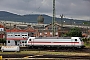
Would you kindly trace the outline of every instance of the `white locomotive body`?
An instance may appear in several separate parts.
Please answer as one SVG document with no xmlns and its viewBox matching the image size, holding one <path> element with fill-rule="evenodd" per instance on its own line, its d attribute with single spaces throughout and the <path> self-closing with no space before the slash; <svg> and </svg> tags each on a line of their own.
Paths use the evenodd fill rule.
<svg viewBox="0 0 90 60">
<path fill-rule="evenodd" d="M 41 37 L 39 38 L 35 37 L 29 37 L 27 41 L 27 46 L 50 46 L 63 47 L 76 47 L 80 48 L 84 47 L 84 43 L 80 37 Z"/>
</svg>

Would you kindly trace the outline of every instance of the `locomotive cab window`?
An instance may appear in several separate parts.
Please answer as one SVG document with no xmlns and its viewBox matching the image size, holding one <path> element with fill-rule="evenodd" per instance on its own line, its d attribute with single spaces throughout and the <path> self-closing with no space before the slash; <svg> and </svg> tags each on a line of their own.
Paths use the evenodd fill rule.
<svg viewBox="0 0 90 60">
<path fill-rule="evenodd" d="M 31 39 L 28 40 L 31 41 Z"/>
<path fill-rule="evenodd" d="M 74 40 L 77 41 L 77 39 Z"/>
<path fill-rule="evenodd" d="M 80 38 L 80 41 L 82 41 L 84 40 Z"/>
</svg>

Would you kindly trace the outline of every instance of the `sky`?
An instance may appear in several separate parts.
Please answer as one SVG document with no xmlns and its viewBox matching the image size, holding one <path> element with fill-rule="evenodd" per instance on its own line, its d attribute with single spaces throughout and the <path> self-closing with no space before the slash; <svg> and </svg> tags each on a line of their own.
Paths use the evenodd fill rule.
<svg viewBox="0 0 90 60">
<path fill-rule="evenodd" d="M 53 16 L 53 12 L 52 14 L 53 10 L 53 0 L 0 0 L 0 11 L 6 11 L 20 15 L 31 14 L 45 14 L 51 16 Z M 63 14 L 65 18 L 77 19 L 90 20 L 90 0 L 55 0 L 55 13 L 56 17 L 59 17 L 60 19 L 60 15 Z"/>
</svg>

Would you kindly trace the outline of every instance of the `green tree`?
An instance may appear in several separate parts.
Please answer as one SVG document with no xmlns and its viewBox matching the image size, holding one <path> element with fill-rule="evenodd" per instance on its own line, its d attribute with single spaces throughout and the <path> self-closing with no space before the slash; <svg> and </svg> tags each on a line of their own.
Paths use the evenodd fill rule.
<svg viewBox="0 0 90 60">
<path fill-rule="evenodd" d="M 82 33 L 80 29 L 81 28 L 75 27 L 71 29 L 66 35 L 70 37 L 82 37 Z"/>
<path fill-rule="evenodd" d="M 85 25 L 86 25 L 90 26 L 90 21 L 87 21 L 82 23 Z"/>
<path fill-rule="evenodd" d="M 0 43 L 4 43 L 2 44 L 6 43 L 6 39 L 0 39 Z"/>
</svg>

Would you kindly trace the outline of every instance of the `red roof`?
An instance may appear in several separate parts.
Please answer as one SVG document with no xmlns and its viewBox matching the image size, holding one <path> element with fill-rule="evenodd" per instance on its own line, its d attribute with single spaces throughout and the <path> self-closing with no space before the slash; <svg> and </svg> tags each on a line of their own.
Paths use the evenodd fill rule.
<svg viewBox="0 0 90 60">
<path fill-rule="evenodd" d="M 26 32 L 35 32 L 35 30 L 26 30 Z"/>
<path fill-rule="evenodd" d="M 35 32 L 36 30 L 32 28 L 26 28 L 25 30 L 28 32 Z"/>
<path fill-rule="evenodd" d="M 6 29 L 6 32 L 26 32 L 26 30 L 19 30 L 15 29 L 9 30 L 11 29 Z"/>
<path fill-rule="evenodd" d="M 36 30 L 31 27 L 27 27 L 26 29 L 22 29 L 15 27 L 12 29 L 6 29 L 6 32 L 35 32 Z"/>
<path fill-rule="evenodd" d="M 1 24 L 0 23 L 0 28 L 4 28 L 5 27 Z"/>
<path fill-rule="evenodd" d="M 27 28 L 29 29 L 22 29 L 14 28 L 12 29 L 6 29 L 6 32 L 35 32 L 35 30 L 33 29 Z"/>
<path fill-rule="evenodd" d="M 87 37 L 89 35 L 85 33 L 82 34 L 83 37 Z"/>
<path fill-rule="evenodd" d="M 7 38 L 7 40 L 27 40 L 29 38 Z"/>
</svg>

